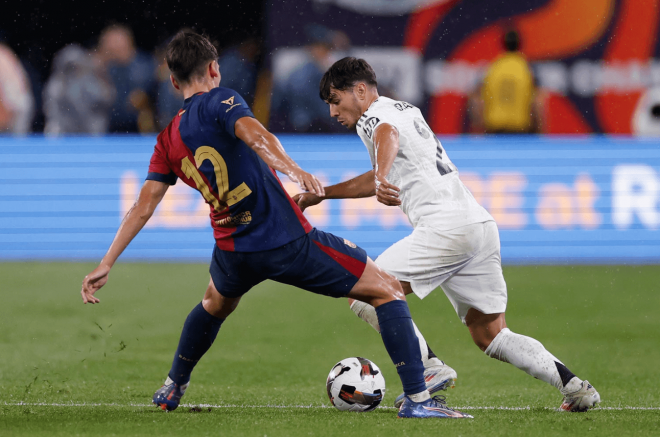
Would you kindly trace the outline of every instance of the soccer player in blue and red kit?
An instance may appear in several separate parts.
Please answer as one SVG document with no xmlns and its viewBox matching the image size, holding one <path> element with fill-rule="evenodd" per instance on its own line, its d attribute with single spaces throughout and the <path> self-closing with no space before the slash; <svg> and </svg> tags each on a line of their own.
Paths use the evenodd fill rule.
<svg viewBox="0 0 660 437">
<path fill-rule="evenodd" d="M 149 219 L 169 187 L 179 179 L 200 192 L 210 207 L 210 216 L 216 242 L 210 266 L 211 279 L 202 302 L 194 308 L 186 319 L 171 369 L 164 384 L 154 395 L 153 402 L 164 410 L 176 409 L 188 385 L 193 368 L 211 346 L 223 322 L 236 308 L 243 294 L 262 281 L 269 279 L 332 297 L 351 297 L 376 307 L 383 342 L 397 368 L 404 390 L 410 401 L 399 413 L 399 417 L 468 417 L 430 397 L 425 385 L 421 356 L 405 297 L 398 281 L 377 267 L 362 249 L 348 241 L 311 227 L 298 207 L 283 188 L 274 170 L 284 173 L 304 190 L 323 197 L 324 191 L 317 178 L 301 169 L 286 153 L 277 139 L 257 121 L 241 96 L 233 90 L 219 87 L 221 77 L 215 48 L 205 37 L 187 31 L 176 34 L 167 49 L 166 56 L 173 86 L 182 91 L 185 99 L 183 107 L 158 137 L 146 180 L 135 204 L 126 215 L 109 249 L 97 268 L 85 277 L 81 291 L 83 302 L 95 304 L 100 300 L 93 295 L 107 282 L 109 272 L 120 255 Z"/>
</svg>

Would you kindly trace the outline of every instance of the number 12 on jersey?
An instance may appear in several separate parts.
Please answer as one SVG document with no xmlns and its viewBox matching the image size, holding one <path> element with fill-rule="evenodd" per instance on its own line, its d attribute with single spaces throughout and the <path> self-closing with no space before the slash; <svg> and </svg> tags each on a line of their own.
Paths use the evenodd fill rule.
<svg viewBox="0 0 660 437">
<path fill-rule="evenodd" d="M 194 156 L 195 166 L 187 156 L 182 159 L 181 164 L 181 170 L 187 177 L 193 180 L 197 188 L 208 203 L 218 212 L 220 212 L 233 205 L 251 194 L 251 190 L 244 182 L 230 192 L 229 187 L 229 180 L 227 166 L 225 161 L 222 157 L 214 148 L 207 146 L 202 146 L 197 149 Z M 201 174 L 199 169 L 205 160 L 211 161 L 214 170 L 219 199 L 214 196 Z"/>
</svg>

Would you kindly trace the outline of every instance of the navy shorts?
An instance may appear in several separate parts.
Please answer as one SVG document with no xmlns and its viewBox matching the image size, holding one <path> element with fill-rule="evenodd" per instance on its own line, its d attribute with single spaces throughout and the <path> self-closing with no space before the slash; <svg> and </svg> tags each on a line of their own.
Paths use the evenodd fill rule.
<svg viewBox="0 0 660 437">
<path fill-rule="evenodd" d="M 240 297 L 256 285 L 267 279 L 290 285 L 319 294 L 334 297 L 345 297 L 359 280 L 366 267 L 367 255 L 364 250 L 347 240 L 313 228 L 308 234 L 281 247 L 261 252 L 232 252 L 220 250 L 216 245 L 210 267 L 210 273 L 216 288 L 224 296 L 230 298 Z"/>
</svg>

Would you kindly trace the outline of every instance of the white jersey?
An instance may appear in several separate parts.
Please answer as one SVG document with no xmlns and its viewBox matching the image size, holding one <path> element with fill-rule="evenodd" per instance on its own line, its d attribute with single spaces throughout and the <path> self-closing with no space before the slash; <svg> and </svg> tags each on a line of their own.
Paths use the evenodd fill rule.
<svg viewBox="0 0 660 437">
<path fill-rule="evenodd" d="M 378 126 L 385 123 L 391 125 L 397 129 L 399 136 L 399 150 L 387 178 L 388 182 L 400 188 L 401 208 L 414 228 L 420 225 L 429 226 L 439 230 L 448 230 L 472 224 L 493 220 L 491 216 L 475 199 L 459 178 L 457 168 L 450 160 L 439 141 L 425 121 L 419 109 L 405 102 L 397 101 L 380 96 L 361 117 L 356 126 L 358 134 L 366 146 L 374 169 L 377 161 L 373 143 L 373 134 Z"/>
</svg>

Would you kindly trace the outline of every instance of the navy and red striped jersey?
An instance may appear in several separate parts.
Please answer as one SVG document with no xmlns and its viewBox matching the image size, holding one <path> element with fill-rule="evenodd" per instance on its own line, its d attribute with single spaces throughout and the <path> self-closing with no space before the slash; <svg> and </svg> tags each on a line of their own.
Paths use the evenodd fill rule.
<svg viewBox="0 0 660 437">
<path fill-rule="evenodd" d="M 219 249 L 227 251 L 252 252 L 267 250 L 282 246 L 306 234 L 312 229 L 299 208 L 286 192 L 275 172 L 255 152 L 236 136 L 234 127 L 237 120 L 243 117 L 254 117 L 243 98 L 235 90 L 219 87 L 209 92 L 197 94 L 185 100 L 183 107 L 164 130 L 159 135 L 151 160 L 147 180 L 155 180 L 173 185 L 179 179 L 200 192 L 210 206 L 210 216 L 216 242 Z"/>
</svg>

